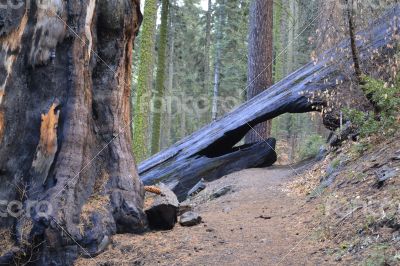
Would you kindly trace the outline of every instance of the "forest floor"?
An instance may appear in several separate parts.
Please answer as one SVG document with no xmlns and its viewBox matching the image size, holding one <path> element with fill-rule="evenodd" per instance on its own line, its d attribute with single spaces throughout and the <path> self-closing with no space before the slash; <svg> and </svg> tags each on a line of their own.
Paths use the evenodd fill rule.
<svg viewBox="0 0 400 266">
<path fill-rule="evenodd" d="M 292 166 L 278 166 L 262 169 L 250 169 L 232 174 L 207 184 L 207 188 L 189 202 L 203 218 L 203 223 L 193 227 L 183 227 L 178 224 L 172 231 L 149 232 L 142 235 L 118 235 L 113 237 L 112 242 L 107 251 L 92 259 L 79 259 L 75 265 L 266 265 L 400 265 L 400 204 L 400 183 L 399 179 L 400 163 L 400 144 L 397 137 L 385 141 L 371 140 L 371 145 L 364 147 L 362 143 L 358 143 L 363 149 L 354 144 L 346 144 L 340 149 L 330 153 L 325 159 L 319 162 L 307 162 Z M 233 191 L 214 200 L 210 195 L 217 190 L 230 185 Z M 376 179 L 379 172 L 388 178 L 382 182 Z M 321 187 L 321 180 L 329 180 L 329 188 Z"/>
</svg>

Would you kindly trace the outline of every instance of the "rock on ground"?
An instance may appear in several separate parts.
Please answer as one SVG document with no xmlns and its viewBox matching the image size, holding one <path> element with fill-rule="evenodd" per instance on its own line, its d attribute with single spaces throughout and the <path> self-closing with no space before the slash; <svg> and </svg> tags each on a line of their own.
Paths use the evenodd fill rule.
<svg viewBox="0 0 400 266">
<path fill-rule="evenodd" d="M 233 187 L 230 185 L 223 187 L 215 191 L 211 196 L 212 199 L 215 199 L 223 196 L 231 192 L 232 190 L 233 192 Z"/>
<path fill-rule="evenodd" d="M 178 216 L 180 216 L 185 213 L 193 210 L 192 204 L 191 206 L 189 203 L 180 203 L 179 206 L 178 212 Z"/>
<path fill-rule="evenodd" d="M 206 188 L 206 187 L 204 179 L 202 179 L 188 192 L 187 196 L 190 197 L 194 196 Z"/>
<path fill-rule="evenodd" d="M 180 224 L 183 226 L 192 226 L 196 225 L 200 223 L 202 219 L 197 213 L 191 211 L 183 214 L 180 218 Z"/>
<path fill-rule="evenodd" d="M 163 184 L 162 183 L 159 187 L 161 191 L 160 195 L 152 193 L 146 193 L 145 200 L 145 212 L 147 216 L 149 227 L 156 230 L 169 230 L 173 228 L 177 221 L 177 216 L 179 205 L 178 200 L 176 196 L 168 187 Z"/>
</svg>

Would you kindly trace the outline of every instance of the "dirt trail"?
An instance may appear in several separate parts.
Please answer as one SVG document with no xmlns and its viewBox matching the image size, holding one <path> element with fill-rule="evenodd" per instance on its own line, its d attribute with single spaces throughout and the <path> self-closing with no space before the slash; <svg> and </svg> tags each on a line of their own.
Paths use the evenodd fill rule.
<svg viewBox="0 0 400 266">
<path fill-rule="evenodd" d="M 105 253 L 93 259 L 81 259 L 77 265 L 150 265 L 330 265 L 334 264 L 319 252 L 319 243 L 312 230 L 315 216 L 317 211 L 311 204 L 305 204 L 305 199 L 289 195 L 284 191 L 285 184 L 294 178 L 296 174 L 306 167 L 275 167 L 264 169 L 250 169 L 235 173 L 208 184 L 207 190 L 203 192 L 193 201 L 196 205 L 195 210 L 203 217 L 203 223 L 197 226 L 188 228 L 177 225 L 172 231 L 156 232 L 147 233 L 141 236 L 133 235 L 118 235 L 113 238 L 113 242 Z M 228 185 L 233 185 L 234 192 L 213 200 L 205 200 L 208 192 Z"/>
</svg>

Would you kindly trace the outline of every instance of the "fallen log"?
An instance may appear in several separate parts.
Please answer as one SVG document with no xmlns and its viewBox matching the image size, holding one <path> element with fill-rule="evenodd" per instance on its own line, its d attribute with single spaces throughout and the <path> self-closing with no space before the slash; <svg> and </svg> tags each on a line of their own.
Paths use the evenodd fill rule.
<svg viewBox="0 0 400 266">
<path fill-rule="evenodd" d="M 264 141 L 253 144 L 236 147 L 226 154 L 225 155 L 217 156 L 198 155 L 187 159 L 181 164 L 174 164 L 169 167 L 160 168 L 160 171 L 153 174 L 163 177 L 160 180 L 174 191 L 180 201 L 185 199 L 189 190 L 202 178 L 206 181 L 213 181 L 225 175 L 241 170 L 250 168 L 271 166 L 278 159 L 275 150 L 275 139 L 269 139 L 264 142 Z"/>
<path fill-rule="evenodd" d="M 225 175 L 225 170 L 232 170 L 228 167 L 224 168 L 225 163 L 215 163 L 220 158 L 230 158 L 229 163 L 234 165 L 236 156 L 232 154 L 232 147 L 240 141 L 252 127 L 260 123 L 271 119 L 285 113 L 300 113 L 314 111 L 318 108 L 327 105 L 322 98 L 315 98 L 315 93 L 333 89 L 345 80 L 344 69 L 351 70 L 352 60 L 349 49 L 349 40 L 345 40 L 336 47 L 323 53 L 316 62 L 310 62 L 271 87 L 261 94 L 240 106 L 220 119 L 206 126 L 167 149 L 153 156 L 139 165 L 139 174 L 144 184 L 153 184 L 161 181 L 168 184 L 180 198 L 195 184 L 202 178 L 217 178 Z M 395 6 L 379 19 L 371 24 L 368 29 L 357 33 L 357 45 L 359 50 L 361 63 L 366 61 L 378 51 L 391 54 L 396 46 L 396 39 L 400 24 L 398 19 L 400 12 L 399 6 Z M 240 155 L 240 160 L 249 162 L 244 156 L 250 156 L 260 158 L 264 155 L 255 152 L 262 152 L 253 146 L 248 148 L 256 150 Z M 210 177 L 193 173 L 207 169 L 204 174 L 210 174 Z"/>
</svg>

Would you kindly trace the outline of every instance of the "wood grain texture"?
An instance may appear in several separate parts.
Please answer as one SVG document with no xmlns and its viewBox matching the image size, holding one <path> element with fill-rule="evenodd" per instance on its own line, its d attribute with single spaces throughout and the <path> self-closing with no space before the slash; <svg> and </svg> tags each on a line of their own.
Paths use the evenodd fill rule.
<svg viewBox="0 0 400 266">
<path fill-rule="evenodd" d="M 41 117 L 40 136 L 39 143 L 36 149 L 36 153 L 34 159 L 32 163 L 32 169 L 33 175 L 38 176 L 41 180 L 41 184 L 45 184 L 51 166 L 54 160 L 58 145 L 57 140 L 57 130 L 59 118 L 60 111 L 55 109 L 60 105 L 57 103 L 53 103 L 48 113 L 46 114 L 42 114 Z"/>
</svg>

